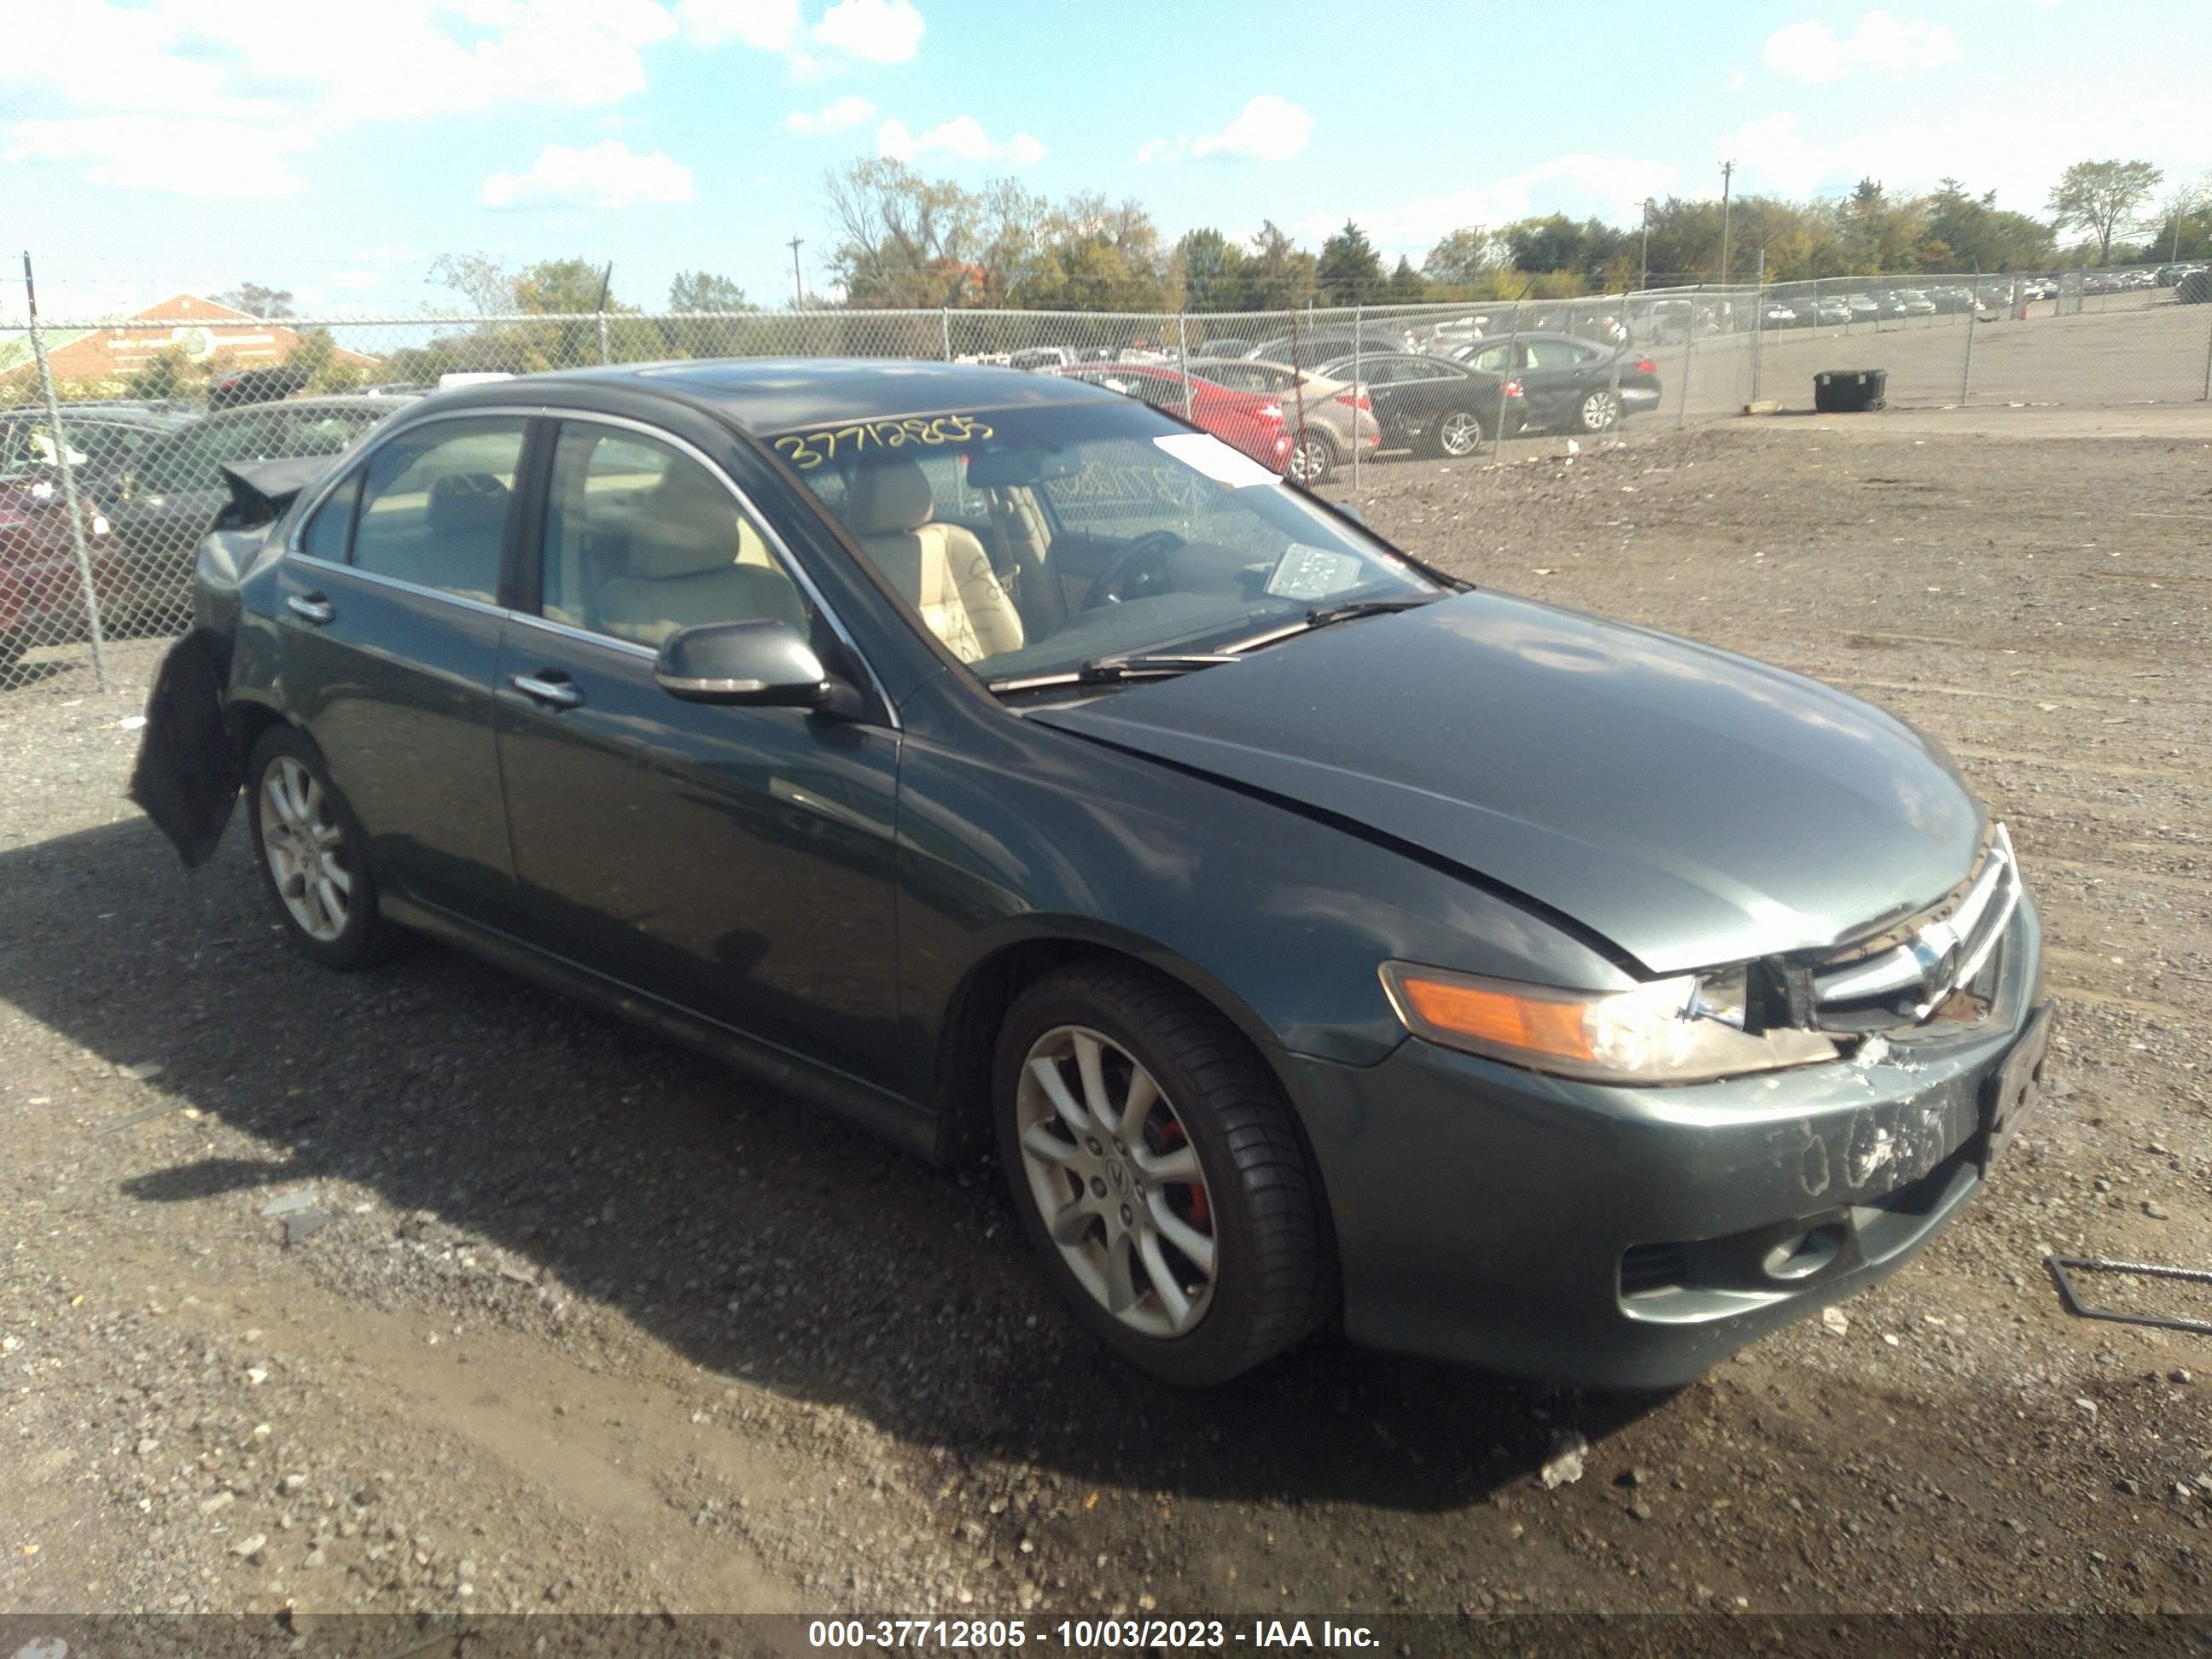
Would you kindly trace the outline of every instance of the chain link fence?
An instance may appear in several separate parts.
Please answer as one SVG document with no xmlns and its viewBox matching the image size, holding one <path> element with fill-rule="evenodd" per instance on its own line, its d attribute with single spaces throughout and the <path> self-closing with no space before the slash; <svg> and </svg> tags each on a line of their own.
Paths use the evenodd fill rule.
<svg viewBox="0 0 2212 1659">
<path fill-rule="evenodd" d="M 138 317 L 0 326 L 0 680 L 61 655 L 89 652 L 104 684 L 108 641 L 179 633 L 190 622 L 193 552 L 224 501 L 224 463 L 341 453 L 410 400 L 464 379 L 672 359 L 854 356 L 982 362 L 1087 380 L 1174 410 L 1300 483 L 1360 482 L 1364 470 L 1414 457 L 1479 463 L 1531 434 L 1600 437 L 1631 426 L 1680 425 L 1734 415 L 1763 396 L 1801 406 L 1823 370 L 1882 369 L 1891 404 L 2179 402 L 2212 396 L 2212 314 L 2203 272 L 2168 267 L 2028 276 L 1861 278 L 1631 292 L 1575 299 L 1203 314 L 943 310 L 253 319 L 181 298 Z"/>
</svg>

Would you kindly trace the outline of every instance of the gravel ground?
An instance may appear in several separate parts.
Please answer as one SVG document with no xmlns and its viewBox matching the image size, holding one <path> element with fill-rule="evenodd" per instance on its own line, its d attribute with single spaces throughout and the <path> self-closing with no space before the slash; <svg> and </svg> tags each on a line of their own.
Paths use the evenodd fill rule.
<svg viewBox="0 0 2212 1659">
<path fill-rule="evenodd" d="M 371 976 L 325 975 L 279 946 L 236 829 L 213 866 L 190 877 L 121 795 L 157 641 L 115 646 L 113 696 L 72 663 L 0 696 L 0 1606 L 18 1610 L 787 1610 L 1139 1612 L 2211 1609 L 2212 1353 L 2203 1339 L 2068 1317 L 2042 1271 L 2047 1251 L 2212 1264 L 2206 1040 L 2212 1036 L 2212 829 L 2208 830 L 2212 422 L 2199 413 L 2127 439 L 1807 419 L 1671 433 L 1490 466 L 1374 467 L 1359 498 L 1382 531 L 1480 580 L 1752 651 L 1874 698 L 1938 734 L 2010 825 L 2044 907 L 2063 1018 L 2060 1099 L 2027 1127 L 1968 1217 L 1903 1273 L 1663 1399 L 1574 1395 L 1320 1341 L 1219 1395 L 1176 1396 L 1107 1363 L 1051 1304 L 990 1170 L 934 1173 L 656 1041 L 434 949 Z M 1535 1472 L 1559 1432 L 1589 1438 L 1583 1478 L 1547 1491 Z M 2202 1292 L 2154 1305 L 2203 1316 Z"/>
</svg>

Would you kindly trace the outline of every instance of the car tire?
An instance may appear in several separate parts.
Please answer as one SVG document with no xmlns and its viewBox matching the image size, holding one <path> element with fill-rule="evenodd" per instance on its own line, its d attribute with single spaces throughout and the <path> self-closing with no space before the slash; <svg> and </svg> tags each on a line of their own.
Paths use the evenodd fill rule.
<svg viewBox="0 0 2212 1659">
<path fill-rule="evenodd" d="M 1463 410 L 1447 411 L 1438 418 L 1431 434 L 1430 445 L 1432 454 L 1445 459 L 1465 459 L 1476 453 L 1490 439 L 1491 425 L 1479 415 Z"/>
<path fill-rule="evenodd" d="M 1576 406 L 1572 423 L 1583 434 L 1601 434 L 1611 431 L 1619 425 L 1622 416 L 1621 400 L 1618 393 L 1608 389 L 1600 388 L 1587 392 Z"/>
<path fill-rule="evenodd" d="M 1309 428 L 1292 451 L 1290 464 L 1290 476 L 1294 482 L 1309 489 L 1327 481 L 1337 464 L 1335 444 L 1325 432 Z"/>
<path fill-rule="evenodd" d="M 409 936 L 379 914 L 375 882 L 366 856 L 367 836 L 333 783 L 313 744 L 295 728 L 281 725 L 267 731 L 254 746 L 246 769 L 248 826 L 263 886 L 289 943 L 321 966 L 343 972 L 368 968 L 390 959 L 409 942 Z"/>
<path fill-rule="evenodd" d="M 1321 1324 L 1334 1306 L 1334 1284 L 1317 1183 L 1278 1084 L 1235 1028 L 1181 987 L 1140 969 L 1103 963 L 1066 968 L 1038 981 L 1017 998 L 1002 1026 L 994 1069 L 997 1141 L 1012 1197 L 1048 1277 L 1085 1326 L 1120 1358 L 1170 1384 L 1196 1389 L 1227 1382 L 1291 1347 Z M 1140 1116 L 1132 1110 L 1140 1078 L 1152 1085 Z"/>
</svg>

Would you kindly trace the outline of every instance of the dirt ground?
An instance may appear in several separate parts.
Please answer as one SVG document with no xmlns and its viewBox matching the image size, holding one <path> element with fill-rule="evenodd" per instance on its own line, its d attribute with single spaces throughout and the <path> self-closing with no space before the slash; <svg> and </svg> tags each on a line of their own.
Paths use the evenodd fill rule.
<svg viewBox="0 0 2212 1659">
<path fill-rule="evenodd" d="M 2195 411 L 2110 438 L 2033 422 L 1793 419 L 1668 433 L 1486 466 L 1370 468 L 1359 499 L 1385 534 L 1482 582 L 1704 638 L 1820 676 L 1881 703 L 1939 736 L 2009 826 L 2044 909 L 2062 1018 L 2059 1098 L 2025 1130 L 1967 1217 L 1911 1267 L 1820 1321 L 1779 1332 L 1671 1398 L 1576 1396 L 1319 1340 L 1227 1391 L 1182 1397 L 1109 1364 L 1052 1304 L 989 1170 L 935 1173 L 656 1041 L 438 950 L 366 977 L 324 975 L 279 945 L 236 827 L 213 866 L 191 876 L 121 795 L 157 641 L 114 647 L 119 690 L 103 696 L 75 659 L 0 701 L 0 1607 L 16 1610 L 866 1610 L 886 1613 L 2064 1609 L 2212 1611 L 2212 1343 L 2065 1313 L 2042 1266 L 2050 1251 L 2212 1266 L 2212 417 Z M 1534 1474 L 1556 1431 L 1590 1439 L 1583 1477 L 1547 1491 Z M 2144 1305 L 2212 1316 L 2203 1287 L 2173 1286 Z"/>
</svg>

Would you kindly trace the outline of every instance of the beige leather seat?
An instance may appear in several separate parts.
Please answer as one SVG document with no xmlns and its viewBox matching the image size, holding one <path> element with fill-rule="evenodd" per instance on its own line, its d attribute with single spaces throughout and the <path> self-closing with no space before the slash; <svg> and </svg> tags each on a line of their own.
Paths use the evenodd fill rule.
<svg viewBox="0 0 2212 1659">
<path fill-rule="evenodd" d="M 911 458 L 898 457 L 864 465 L 851 475 L 843 510 L 846 526 L 887 580 L 915 606 L 933 633 L 960 660 L 969 661 L 1021 648 L 1025 638 L 1020 617 L 996 577 L 982 543 L 963 526 L 932 522 L 933 495 L 927 476 Z"/>
<path fill-rule="evenodd" d="M 680 629 L 708 623 L 773 617 L 805 634 L 809 626 L 806 609 L 794 583 L 774 565 L 757 532 L 743 520 L 732 496 L 701 468 L 685 461 L 672 465 L 660 483 L 640 501 L 631 521 L 625 573 L 602 584 L 598 593 L 599 626 L 611 635 L 656 647 Z"/>
</svg>

